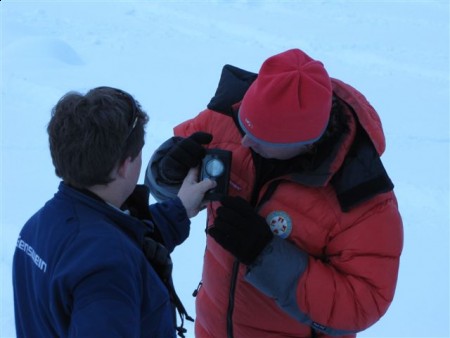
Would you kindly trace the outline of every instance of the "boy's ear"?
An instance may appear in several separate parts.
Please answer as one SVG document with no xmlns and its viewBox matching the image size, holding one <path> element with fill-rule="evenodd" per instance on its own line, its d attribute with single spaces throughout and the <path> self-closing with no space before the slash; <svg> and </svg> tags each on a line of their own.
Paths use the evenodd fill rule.
<svg viewBox="0 0 450 338">
<path fill-rule="evenodd" d="M 124 178 L 127 176 L 131 162 L 131 157 L 127 157 L 121 164 L 120 163 L 117 169 L 117 175 L 120 177 Z"/>
</svg>

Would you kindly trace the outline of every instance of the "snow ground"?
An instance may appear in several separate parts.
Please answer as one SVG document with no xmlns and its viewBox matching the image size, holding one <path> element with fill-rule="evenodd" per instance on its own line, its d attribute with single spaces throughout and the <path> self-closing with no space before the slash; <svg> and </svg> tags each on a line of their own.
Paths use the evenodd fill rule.
<svg viewBox="0 0 450 338">
<path fill-rule="evenodd" d="M 267 57 L 291 48 L 301 48 L 324 63 L 330 75 L 351 84 L 363 92 L 381 116 L 387 140 L 387 149 L 382 159 L 394 183 L 404 222 L 405 243 L 396 297 L 390 309 L 381 321 L 358 336 L 363 337 L 449 337 L 449 9 L 448 1 L 175 1 L 35 1 L 8 0 L 0 2 L 2 75 L 1 80 L 1 194 L 0 279 L 1 283 L 0 334 L 2 338 L 15 336 L 11 280 L 11 261 L 17 236 L 22 224 L 56 192 L 58 180 L 54 174 L 47 146 L 46 126 L 52 106 L 68 90 L 84 91 L 99 85 L 115 86 L 130 92 L 139 100 L 151 117 L 144 152 L 144 164 L 148 161 L 154 149 L 171 134 L 172 127 L 202 110 L 214 94 L 222 66 L 227 63 L 256 72 Z M 175 278 L 178 292 L 190 313 L 194 314 L 194 299 L 190 296 L 200 279 L 204 241 L 204 213 L 193 220 L 191 236 L 174 254 Z M 189 325 L 189 335 L 193 336 L 193 327 Z"/>
</svg>

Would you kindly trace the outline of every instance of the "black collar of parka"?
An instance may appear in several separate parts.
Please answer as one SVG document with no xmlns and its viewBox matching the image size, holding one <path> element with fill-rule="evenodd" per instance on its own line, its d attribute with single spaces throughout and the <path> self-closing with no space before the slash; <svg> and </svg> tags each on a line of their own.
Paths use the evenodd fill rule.
<svg viewBox="0 0 450 338">
<path fill-rule="evenodd" d="M 341 208 L 344 212 L 348 212 L 354 207 L 380 194 L 393 190 L 394 186 L 388 175 L 376 150 L 372 142 L 363 128 L 359 126 L 356 133 L 355 138 L 349 151 L 344 160 L 343 164 L 335 174 L 330 182 L 334 188 Z"/>
<path fill-rule="evenodd" d="M 217 89 L 213 97 L 207 106 L 207 108 L 233 117 L 233 105 L 239 102 L 243 99 L 244 95 L 250 86 L 258 76 L 256 73 L 253 73 L 228 64 L 223 67 Z"/>
</svg>

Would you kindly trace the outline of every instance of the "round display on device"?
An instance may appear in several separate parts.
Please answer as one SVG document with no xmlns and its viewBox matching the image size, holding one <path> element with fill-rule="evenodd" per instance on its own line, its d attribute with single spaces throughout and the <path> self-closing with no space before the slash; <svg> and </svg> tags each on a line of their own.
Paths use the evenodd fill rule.
<svg viewBox="0 0 450 338">
<path fill-rule="evenodd" d="M 224 169 L 224 166 L 221 160 L 214 158 L 206 162 L 205 169 L 208 175 L 212 176 L 210 177 L 215 177 L 219 176 L 223 173 Z"/>
</svg>

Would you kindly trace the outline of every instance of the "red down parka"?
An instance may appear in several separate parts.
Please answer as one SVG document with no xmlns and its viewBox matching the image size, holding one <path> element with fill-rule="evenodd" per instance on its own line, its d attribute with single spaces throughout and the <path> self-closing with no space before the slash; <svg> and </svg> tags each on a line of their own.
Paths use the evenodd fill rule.
<svg viewBox="0 0 450 338">
<path fill-rule="evenodd" d="M 217 103 L 223 91 L 219 89 L 207 109 L 194 118 L 184 122 L 174 128 L 176 136 L 186 137 L 199 130 L 213 134 L 209 148 L 219 148 L 232 151 L 232 163 L 229 195 L 238 195 L 252 202 L 259 214 L 265 218 L 276 235 L 251 267 L 241 264 L 209 236 L 207 238 L 202 277 L 202 286 L 197 294 L 195 334 L 198 338 L 242 337 L 353 337 L 379 320 L 387 310 L 394 297 L 403 242 L 402 223 L 392 186 L 386 191 L 378 192 L 345 209 L 338 199 L 339 185 L 332 184 L 332 180 L 342 167 L 355 140 L 356 125 L 361 125 L 378 159 L 385 149 L 385 142 L 380 120 L 376 112 L 360 92 L 339 80 L 332 79 L 334 96 L 342 102 L 346 114 L 353 116 L 349 134 L 344 136 L 338 147 L 316 172 L 291 173 L 270 179 L 255 190 L 254 184 L 258 169 L 251 150 L 241 145 L 242 134 L 231 112 L 237 110 L 240 102 L 235 100 L 231 109 Z M 240 69 L 225 65 L 219 87 L 231 85 L 227 79 L 231 73 L 239 73 Z M 208 208 L 208 226 L 212 226 L 218 202 L 211 202 Z M 353 173 L 344 178 L 351 184 Z M 240 80 L 249 75 L 244 72 Z"/>
</svg>

